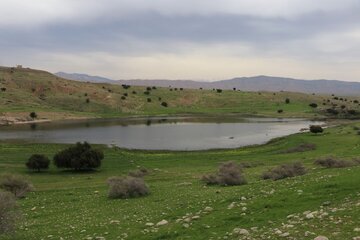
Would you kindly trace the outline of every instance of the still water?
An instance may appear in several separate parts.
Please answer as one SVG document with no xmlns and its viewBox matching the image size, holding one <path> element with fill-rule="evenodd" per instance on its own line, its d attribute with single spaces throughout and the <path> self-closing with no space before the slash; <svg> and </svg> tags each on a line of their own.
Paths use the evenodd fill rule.
<svg viewBox="0 0 360 240">
<path fill-rule="evenodd" d="M 312 124 L 321 124 L 320 122 L 298 119 L 256 118 L 241 118 L 237 117 L 219 118 L 204 117 L 200 118 L 189 117 L 177 118 L 161 118 L 125 119 L 111 119 L 106 120 L 100 119 L 76 121 L 55 122 L 29 125 L 4 126 L 0 128 L 0 140 L 7 140 L 22 141 L 38 143 L 74 143 L 80 141 L 87 141 L 91 143 L 113 145 L 124 148 L 135 149 L 160 150 L 200 150 L 218 148 L 234 148 L 248 145 L 265 143 L 271 139 L 299 132 L 302 128 L 307 128 Z"/>
</svg>

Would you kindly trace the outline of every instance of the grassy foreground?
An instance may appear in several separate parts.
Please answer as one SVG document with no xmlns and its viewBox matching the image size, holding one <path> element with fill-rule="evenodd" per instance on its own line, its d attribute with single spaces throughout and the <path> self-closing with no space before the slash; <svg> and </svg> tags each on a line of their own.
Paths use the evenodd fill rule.
<svg viewBox="0 0 360 240">
<path fill-rule="evenodd" d="M 102 168 L 97 172 L 87 173 L 72 173 L 51 168 L 47 173 L 31 173 L 25 170 L 24 161 L 33 153 L 43 153 L 52 157 L 55 153 L 67 146 L 52 144 L 16 144 L 0 143 L 0 173 L 11 173 L 26 174 L 36 187 L 36 191 L 29 194 L 27 198 L 18 201 L 24 215 L 15 235 L 0 238 L 1 239 L 233 239 L 240 239 L 232 233 L 234 228 L 246 228 L 250 234 L 242 239 L 313 239 L 318 235 L 324 235 L 331 239 L 352 239 L 360 234 L 355 228 L 359 228 L 360 210 L 360 167 L 354 167 L 338 169 L 324 169 L 314 165 L 313 161 L 318 158 L 330 155 L 344 159 L 358 158 L 360 154 L 360 138 L 353 126 L 360 126 L 359 122 L 347 125 L 326 129 L 325 133 L 317 136 L 310 133 L 297 134 L 275 140 L 265 145 L 248 147 L 231 150 L 220 150 L 189 152 L 143 151 L 133 151 L 104 147 L 105 157 Z M 106 179 L 111 176 L 124 174 L 141 166 L 151 170 L 151 175 L 144 177 L 151 190 L 151 194 L 147 197 L 125 200 L 111 200 L 107 198 Z M 220 162 L 230 160 L 249 163 L 253 166 L 245 169 L 248 185 L 228 187 L 206 187 L 198 180 L 203 174 L 214 171 Z M 293 161 L 301 161 L 310 170 L 306 175 L 276 182 L 260 180 L 260 174 L 270 167 Z M 297 146 L 302 143 L 316 143 L 316 150 L 304 152 L 282 153 L 287 149 Z M 146 226 L 146 223 L 156 223 L 165 219 L 169 224 L 160 227 Z M 304 211 L 314 211 L 314 218 L 306 219 Z M 192 217 L 192 220 L 178 220 Z"/>
<path fill-rule="evenodd" d="M 337 117 L 343 117 L 347 110 L 354 110 L 358 113 L 360 109 L 358 100 L 354 97 L 346 97 L 314 95 L 298 93 L 282 92 L 275 93 L 267 92 L 247 92 L 227 90 L 220 93 L 211 90 L 159 88 L 150 90 L 149 94 L 145 94 L 147 88 L 131 86 L 128 90 L 119 85 L 89 83 L 66 80 L 44 71 L 29 69 L 23 69 L 0 67 L 0 117 L 25 118 L 33 111 L 38 114 L 38 119 L 58 120 L 63 119 L 89 117 L 113 117 L 149 115 L 198 114 L 239 114 L 257 116 L 286 117 L 303 117 L 312 118 L 325 116 L 325 110 L 334 106 L 341 112 Z M 316 103 L 318 108 L 310 108 L 309 103 Z M 168 107 L 161 106 L 161 102 L 166 102 Z M 285 103 L 287 97 L 290 101 L 289 105 Z M 283 110 L 279 114 L 278 110 Z"/>
</svg>

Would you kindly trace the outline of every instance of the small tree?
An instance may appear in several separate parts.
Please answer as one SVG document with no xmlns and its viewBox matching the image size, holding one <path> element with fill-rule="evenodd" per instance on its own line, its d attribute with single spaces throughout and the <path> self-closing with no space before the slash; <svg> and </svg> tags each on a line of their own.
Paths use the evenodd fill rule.
<svg viewBox="0 0 360 240">
<path fill-rule="evenodd" d="M 49 167 L 50 161 L 45 155 L 39 154 L 33 154 L 28 160 L 26 163 L 27 168 L 31 170 L 37 170 L 39 173 L 41 169 L 48 169 Z"/>
<path fill-rule="evenodd" d="M 102 150 L 93 149 L 90 144 L 86 142 L 82 143 L 78 142 L 75 146 L 73 146 L 61 151 L 54 156 L 54 164 L 59 168 L 68 168 L 76 170 L 74 171 L 86 170 L 90 170 L 101 166 L 101 161 L 104 157 Z"/>
<path fill-rule="evenodd" d="M 28 115 L 33 119 L 37 118 L 37 116 L 36 112 L 32 112 Z"/>
<path fill-rule="evenodd" d="M 323 132 L 323 128 L 319 125 L 311 125 L 310 128 L 310 132 L 313 133 L 317 134 L 318 133 L 322 133 Z"/>
<path fill-rule="evenodd" d="M 286 104 L 289 104 L 290 103 L 290 99 L 288 98 L 286 98 L 285 101 Z"/>
<path fill-rule="evenodd" d="M 145 196 L 149 194 L 149 189 L 142 178 L 128 176 L 126 177 L 110 177 L 107 181 L 109 188 L 108 197 L 111 198 L 131 198 Z"/>
<path fill-rule="evenodd" d="M 216 89 L 217 92 L 220 93 L 222 92 L 222 89 Z"/>
<path fill-rule="evenodd" d="M 279 113 L 283 113 L 283 111 L 284 110 L 280 109 L 276 111 Z"/>
<path fill-rule="evenodd" d="M 166 102 L 162 102 L 161 105 L 164 107 L 168 107 L 168 104 Z"/>
</svg>

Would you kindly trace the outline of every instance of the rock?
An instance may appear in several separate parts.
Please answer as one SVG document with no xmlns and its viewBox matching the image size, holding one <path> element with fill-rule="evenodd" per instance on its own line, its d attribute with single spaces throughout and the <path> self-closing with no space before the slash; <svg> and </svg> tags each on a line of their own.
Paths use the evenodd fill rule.
<svg viewBox="0 0 360 240">
<path fill-rule="evenodd" d="M 32 210 L 30 211 L 35 211 L 36 209 L 36 207 L 34 207 L 30 209 Z"/>
<path fill-rule="evenodd" d="M 112 220 L 111 219 L 110 224 L 119 224 L 121 222 L 118 220 Z"/>
<path fill-rule="evenodd" d="M 323 236 L 317 236 L 317 237 L 313 239 L 315 240 L 329 240 L 327 237 Z"/>
<path fill-rule="evenodd" d="M 149 222 L 144 225 L 150 227 L 155 225 L 154 224 L 154 223 Z"/>
<path fill-rule="evenodd" d="M 233 230 L 233 234 L 240 235 L 249 235 L 249 231 L 245 229 L 240 228 L 236 228 Z"/>
<path fill-rule="evenodd" d="M 287 237 L 291 234 L 287 232 L 280 234 L 279 236 L 283 237 Z"/>
<path fill-rule="evenodd" d="M 190 226 L 190 225 L 186 223 L 184 224 L 183 225 L 184 228 L 189 228 Z"/>
<path fill-rule="evenodd" d="M 241 197 L 241 201 L 246 201 L 246 197 Z"/>
<path fill-rule="evenodd" d="M 306 219 L 313 219 L 314 218 L 314 214 L 313 213 L 309 213 L 307 214 L 306 215 Z"/>
<path fill-rule="evenodd" d="M 198 215 L 191 217 L 192 220 L 196 220 L 200 218 L 200 216 L 196 216 Z"/>
<path fill-rule="evenodd" d="M 283 233 L 282 232 L 281 230 L 277 230 L 276 229 L 275 234 L 279 235 Z"/>
<path fill-rule="evenodd" d="M 354 230 L 352 231 L 359 232 L 360 232 L 360 228 L 354 228 Z"/>
<path fill-rule="evenodd" d="M 155 225 L 157 226 L 161 226 L 169 224 L 168 223 L 168 221 L 166 220 L 162 220 Z"/>
<path fill-rule="evenodd" d="M 211 207 L 207 207 L 209 206 L 205 207 L 204 211 L 209 212 L 213 211 L 213 208 Z"/>
<path fill-rule="evenodd" d="M 233 202 L 230 204 L 229 205 L 227 208 L 230 209 L 234 208 L 236 203 L 234 202 Z"/>
<path fill-rule="evenodd" d="M 360 240 L 360 236 L 356 236 L 358 237 L 353 237 L 353 240 Z"/>
</svg>

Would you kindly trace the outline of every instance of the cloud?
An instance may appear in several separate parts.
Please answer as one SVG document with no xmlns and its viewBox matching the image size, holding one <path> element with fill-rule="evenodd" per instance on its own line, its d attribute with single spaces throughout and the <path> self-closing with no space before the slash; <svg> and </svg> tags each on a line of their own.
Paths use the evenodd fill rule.
<svg viewBox="0 0 360 240">
<path fill-rule="evenodd" d="M 95 74 L 118 78 L 160 78 L 200 78 L 219 79 L 232 76 L 267 74 L 298 77 L 316 78 L 320 76 L 353 80 L 360 79 L 360 72 L 353 68 L 360 62 L 360 3 L 355 0 L 319 0 L 315 1 L 305 0 L 172 0 L 105 0 L 101 1 L 89 0 L 35 0 L 31 1 L 9 0 L 0 0 L 0 64 L 6 65 L 20 63 L 53 71 L 93 72 Z"/>
</svg>

